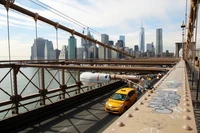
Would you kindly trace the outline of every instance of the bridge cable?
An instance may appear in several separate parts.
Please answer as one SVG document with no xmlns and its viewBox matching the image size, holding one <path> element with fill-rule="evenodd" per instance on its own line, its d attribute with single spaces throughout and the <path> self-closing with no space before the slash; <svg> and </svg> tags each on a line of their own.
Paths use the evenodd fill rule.
<svg viewBox="0 0 200 133">
<path fill-rule="evenodd" d="M 10 39 L 10 34 L 9 21 L 9 8 L 7 4 L 6 8 L 7 12 L 7 24 L 8 38 L 8 47 L 9 57 L 9 61 L 11 61 L 11 52 Z M 12 78 L 12 74 L 10 71 L 10 77 L 11 91 L 12 96 L 13 94 L 13 89 Z M 9 2 L 8 0 L 7 2 Z M 11 65 L 11 62 L 10 63 Z"/>
<path fill-rule="evenodd" d="M 56 59 L 58 55 L 58 59 L 55 60 L 59 61 L 58 50 L 58 28 L 59 24 L 57 22 L 56 31 L 56 43 L 57 47 L 56 52 Z M 60 70 L 57 71 L 59 71 L 58 74 L 58 80 L 60 84 Z"/>
<path fill-rule="evenodd" d="M 185 32 L 185 40 L 186 38 L 187 34 L 186 36 L 187 28 L 187 10 L 188 0 L 186 0 L 185 15 L 185 27 L 186 25 Z"/>
<path fill-rule="evenodd" d="M 36 47 L 37 59 L 38 61 L 38 56 L 40 59 L 38 52 L 38 46 L 37 41 L 38 37 L 37 32 L 37 19 L 38 15 L 37 13 L 34 19 L 35 21 L 35 29 L 36 33 L 35 31 L 36 35 L 35 33 L 36 37 L 35 42 Z M 40 74 L 38 70 L 38 81 L 39 89 L 41 89 L 40 86 L 41 82 L 40 84 Z M 39 67 L 38 69 L 40 69 Z"/>
<path fill-rule="evenodd" d="M 40 4 L 39 4 L 33 1 L 34 0 L 28 0 L 35 4 L 53 13 L 71 22 L 83 28 L 90 28 L 88 26 L 70 17 L 66 15 L 52 7 L 38 0 L 35 0 L 40 3 L 42 4 Z M 101 33 L 91 28 L 89 29 L 93 31 L 93 33 L 94 33 L 100 36 L 101 34 Z M 47 9 L 49 8 L 53 10 L 51 10 Z M 44 6 L 40 5 L 43 4 Z M 44 7 L 45 5 L 47 7 Z"/>
</svg>

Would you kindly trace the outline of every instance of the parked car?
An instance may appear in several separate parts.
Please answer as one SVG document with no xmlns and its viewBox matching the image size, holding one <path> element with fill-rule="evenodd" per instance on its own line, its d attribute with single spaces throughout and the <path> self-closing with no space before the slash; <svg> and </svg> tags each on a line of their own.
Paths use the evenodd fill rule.
<svg viewBox="0 0 200 133">
<path fill-rule="evenodd" d="M 135 89 L 131 88 L 122 88 L 118 90 L 108 99 L 108 100 L 105 105 L 105 108 L 104 108 L 106 112 L 108 112 L 117 114 L 121 114 L 125 112 L 128 108 L 132 106 L 132 104 L 136 102 L 137 98 L 137 94 Z"/>
</svg>

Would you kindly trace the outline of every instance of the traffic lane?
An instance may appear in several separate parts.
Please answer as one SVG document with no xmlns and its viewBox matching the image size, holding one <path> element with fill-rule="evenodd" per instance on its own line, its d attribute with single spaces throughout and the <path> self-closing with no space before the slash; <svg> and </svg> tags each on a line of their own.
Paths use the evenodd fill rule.
<svg viewBox="0 0 200 133">
<path fill-rule="evenodd" d="M 57 132 L 67 132 L 80 133 L 85 132 L 85 133 L 93 131 L 97 132 L 100 131 L 104 131 L 102 130 L 109 126 L 109 125 L 106 124 L 110 124 L 120 116 L 116 115 L 110 114 L 104 111 L 104 107 L 105 103 L 107 100 L 116 90 L 114 90 L 110 92 L 83 104 L 67 111 L 54 116 L 48 119 L 31 126 L 30 127 L 18 132 L 21 133 L 30 133 L 41 132 L 45 133 L 46 132 L 50 133 Z"/>
</svg>

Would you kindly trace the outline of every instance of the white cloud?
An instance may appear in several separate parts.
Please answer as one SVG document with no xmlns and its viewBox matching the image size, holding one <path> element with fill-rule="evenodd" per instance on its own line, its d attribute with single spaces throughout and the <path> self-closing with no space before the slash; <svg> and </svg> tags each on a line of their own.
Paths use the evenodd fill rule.
<svg viewBox="0 0 200 133">
<path fill-rule="evenodd" d="M 181 41 L 181 30 L 180 25 L 184 19 L 185 11 L 185 1 L 179 0 L 173 1 L 175 0 L 55 0 L 44 0 L 41 2 L 45 3 L 59 11 L 93 29 L 98 29 L 100 33 L 109 34 L 111 40 L 117 41 L 120 35 L 125 35 L 126 39 L 126 43 L 128 46 L 133 48 L 133 45 L 139 44 L 139 33 L 141 22 L 142 22 L 145 29 L 145 43 L 154 42 L 155 47 L 155 38 L 156 28 L 160 27 L 163 28 L 163 40 L 164 50 L 168 49 L 173 52 L 175 48 L 175 42 Z M 20 0 L 15 2 L 16 4 L 25 8 L 33 12 L 36 12 L 40 15 L 46 17 L 51 20 L 59 23 L 77 31 L 82 32 L 83 28 L 61 17 L 56 15 L 49 11 L 38 6 L 35 9 L 35 4 L 29 1 L 28 5 L 23 5 L 24 1 Z M 33 18 L 28 17 L 12 11 L 9 13 L 10 17 L 10 25 L 17 28 L 18 30 L 26 28 L 34 31 L 35 27 Z M 55 28 L 40 22 L 38 24 L 38 34 L 45 38 L 53 41 L 54 45 L 56 44 L 55 35 Z M 25 43 L 20 40 L 20 37 L 12 41 L 12 45 L 16 45 L 22 42 L 22 46 L 25 46 L 24 49 L 30 53 L 30 47 L 35 37 L 33 34 L 32 38 Z M 0 9 L 0 28 L 6 28 L 6 23 L 3 22 L 6 21 L 6 11 L 4 7 Z M 70 34 L 64 34 L 61 32 L 59 32 L 59 48 L 66 44 Z M 15 49 L 16 55 L 20 54 Z M 27 42 L 30 43 L 27 48 Z M 21 37 L 25 37 L 22 34 Z M 96 34 L 97 38 L 99 38 Z"/>
</svg>

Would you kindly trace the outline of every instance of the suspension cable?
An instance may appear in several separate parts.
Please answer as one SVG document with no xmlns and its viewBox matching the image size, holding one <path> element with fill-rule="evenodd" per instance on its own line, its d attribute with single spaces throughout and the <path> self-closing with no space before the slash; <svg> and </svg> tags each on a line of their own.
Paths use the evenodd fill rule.
<svg viewBox="0 0 200 133">
<path fill-rule="evenodd" d="M 34 19 L 35 21 L 35 32 L 36 30 L 35 34 L 36 36 L 35 43 L 36 47 L 36 51 L 37 55 L 36 53 L 37 60 L 40 58 L 38 53 L 38 49 L 37 38 L 38 38 L 37 31 L 37 21 L 38 15 L 36 12 L 36 15 Z M 40 89 L 41 89 L 40 86 L 41 82 L 40 84 L 40 74 L 38 70 L 38 84 Z M 39 67 L 38 69 L 40 69 Z M 34 56 L 35 56 L 35 55 L 34 54 Z M 35 60 L 35 59 L 34 58 L 34 60 Z"/>
<path fill-rule="evenodd" d="M 11 53 L 10 49 L 11 51 L 10 40 L 10 34 L 9 21 L 9 6 L 10 2 L 9 4 L 10 1 L 7 1 L 6 9 L 7 13 L 7 29 L 8 33 L 7 31 L 8 35 L 8 46 L 9 60 L 10 65 L 11 64 L 10 60 L 11 62 Z M 11 91 L 12 96 L 13 94 L 13 87 L 12 78 L 12 74 L 10 71 L 10 77 Z"/>
<path fill-rule="evenodd" d="M 28 0 L 35 4 L 53 13 L 71 22 L 83 28 L 90 28 L 88 26 L 70 17 L 66 15 L 52 7 L 38 0 L 35 0 L 41 4 L 39 4 L 37 3 L 32 0 Z M 92 31 L 94 31 L 92 32 L 100 36 L 101 34 L 101 33 L 91 28 L 89 29 Z M 53 10 L 49 10 L 49 8 L 51 9 Z M 44 7 L 45 5 L 47 7 Z M 44 6 L 42 6 L 43 4 Z"/>
<path fill-rule="evenodd" d="M 186 0 L 185 15 L 185 27 L 186 25 L 185 32 L 185 39 L 186 37 L 187 25 L 187 7 L 188 3 L 187 5 L 188 1 L 189 0 Z"/>
<path fill-rule="evenodd" d="M 56 47 L 57 45 L 56 54 L 56 59 L 57 57 L 58 55 L 58 59 L 55 60 L 59 61 L 58 50 L 58 31 L 59 23 L 57 23 L 56 27 L 55 25 L 56 33 Z M 60 71 L 58 70 L 59 71 L 58 74 L 58 80 L 60 84 Z"/>
</svg>

